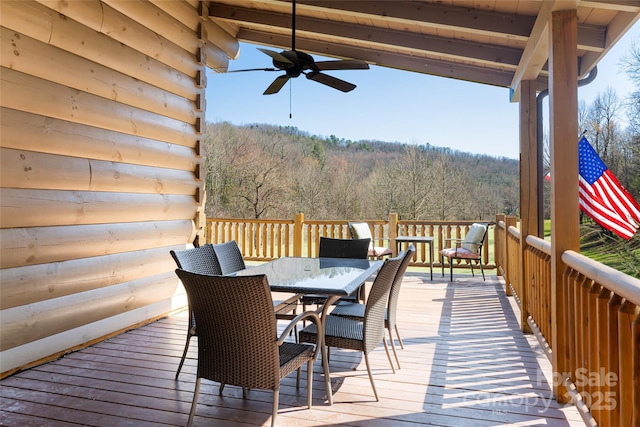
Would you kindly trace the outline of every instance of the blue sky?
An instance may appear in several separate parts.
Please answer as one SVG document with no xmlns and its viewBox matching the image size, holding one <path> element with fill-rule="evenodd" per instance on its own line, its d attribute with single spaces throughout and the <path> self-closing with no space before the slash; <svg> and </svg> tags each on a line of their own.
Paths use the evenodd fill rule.
<svg viewBox="0 0 640 427">
<path fill-rule="evenodd" d="M 221 74 L 208 72 L 206 121 L 216 122 L 225 121 L 238 125 L 260 123 L 297 127 L 303 131 L 326 137 L 331 135 L 355 141 L 364 140 L 425 144 L 479 154 L 518 158 L 518 104 L 509 102 L 508 89 L 374 66 L 369 70 L 333 71 L 327 73 L 358 85 L 352 92 L 344 93 L 301 77 L 292 80 L 277 94 L 265 96 L 261 94 L 280 73 L 259 71 Z M 596 96 L 610 86 L 615 89 L 619 97 L 626 97 L 634 88 L 618 65 L 621 56 L 629 51 L 632 39 L 640 43 L 640 23 L 636 23 L 599 64 L 597 79 L 589 85 L 579 88 L 578 98 L 590 104 Z M 241 43 L 239 60 L 230 61 L 229 70 L 272 66 L 270 58 L 256 49 L 257 45 Z M 314 55 L 315 60 L 324 59 Z"/>
</svg>

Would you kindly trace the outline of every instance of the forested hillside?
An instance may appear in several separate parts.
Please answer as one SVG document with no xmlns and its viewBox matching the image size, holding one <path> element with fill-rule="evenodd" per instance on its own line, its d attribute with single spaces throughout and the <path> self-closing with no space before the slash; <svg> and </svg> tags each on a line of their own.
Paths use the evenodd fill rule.
<svg viewBox="0 0 640 427">
<path fill-rule="evenodd" d="M 390 212 L 397 212 L 402 219 L 439 220 L 494 219 L 496 213 L 518 214 L 518 162 L 512 159 L 470 154 L 439 147 L 410 145 L 375 141 L 350 141 L 331 136 L 327 138 L 311 135 L 296 128 L 265 125 L 234 126 L 228 123 L 208 123 L 205 144 L 206 166 L 207 216 L 257 218 L 291 218 L 297 212 L 303 212 L 309 219 L 385 219 Z"/>
</svg>

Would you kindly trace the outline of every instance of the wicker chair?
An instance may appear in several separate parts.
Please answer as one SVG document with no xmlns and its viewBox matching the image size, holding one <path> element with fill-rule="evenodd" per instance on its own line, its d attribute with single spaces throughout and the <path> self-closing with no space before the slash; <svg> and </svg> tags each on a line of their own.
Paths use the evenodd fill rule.
<svg viewBox="0 0 640 427">
<path fill-rule="evenodd" d="M 391 287 L 404 256 L 403 252 L 394 258 L 389 258 L 385 260 L 374 281 L 367 301 L 363 321 L 359 321 L 339 316 L 328 315 L 324 320 L 324 343 L 329 347 L 335 347 L 355 350 L 363 352 L 368 373 L 376 401 L 379 401 L 371 370 L 368 356 L 382 341 L 390 364 L 391 360 L 386 342 L 384 328 L 384 315 Z M 299 335 L 299 342 L 305 342 L 316 343 L 318 339 L 318 327 L 313 324 L 304 328 Z"/>
<path fill-rule="evenodd" d="M 324 237 L 320 237 L 318 253 L 318 258 L 342 258 L 367 259 L 368 250 L 371 239 L 339 239 Z M 311 294 L 307 294 L 302 296 L 300 301 L 305 312 L 308 305 L 316 305 L 323 304 L 326 299 L 326 295 Z M 354 294 L 346 297 L 340 299 L 355 302 L 362 298 L 364 287 L 360 286 Z"/>
<path fill-rule="evenodd" d="M 294 371 L 298 370 L 297 387 L 299 384 L 300 367 L 307 363 L 307 406 L 311 407 L 312 395 L 313 362 L 316 358 L 318 346 L 284 341 L 294 325 L 303 319 L 311 320 L 316 326 L 321 321 L 315 312 L 300 313 L 277 337 L 277 326 L 270 289 L 265 275 L 232 277 L 199 275 L 178 269 L 176 273 L 184 285 L 192 305 L 194 314 L 198 324 L 198 362 L 195 389 L 188 423 L 191 427 L 196 410 L 200 387 L 202 378 L 228 385 L 233 385 L 248 389 L 252 388 L 274 390 L 271 426 L 274 426 L 278 409 L 280 381 Z"/>
<path fill-rule="evenodd" d="M 478 262 L 481 269 L 483 280 L 485 280 L 484 270 L 482 263 L 482 251 L 489 226 L 487 223 L 473 223 L 463 239 L 447 238 L 445 242 L 449 241 L 455 245 L 440 251 L 442 274 L 444 277 L 444 257 L 449 258 L 450 277 L 450 281 L 453 281 L 453 260 L 455 259 L 468 261 L 470 265 L 472 276 L 475 276 L 473 266 L 474 262 Z"/>
<path fill-rule="evenodd" d="M 387 308 L 385 312 L 385 327 L 388 332 L 392 350 L 399 369 L 401 368 L 394 342 L 393 332 L 394 330 L 399 343 L 402 349 L 404 349 L 403 343 L 399 333 L 396 321 L 397 315 L 397 308 L 402 281 L 407 268 L 416 251 L 414 246 L 410 245 L 405 253 L 404 257 L 391 286 Z M 364 319 L 366 305 L 349 302 L 340 302 L 331 313 L 331 315 L 339 316 L 361 321 Z"/>
<path fill-rule="evenodd" d="M 221 275 L 222 271 L 215 253 L 211 244 L 206 244 L 199 247 L 177 251 L 172 250 L 169 252 L 179 268 L 190 272 L 209 275 Z M 188 318 L 188 327 L 186 341 L 184 349 L 175 377 L 177 379 L 182 368 L 187 354 L 191 338 L 197 335 L 196 329 L 195 318 L 189 303 Z"/>
<path fill-rule="evenodd" d="M 247 268 L 243 256 L 237 243 L 234 239 L 230 241 L 213 245 L 213 249 L 222 271 L 222 275 L 228 275 Z M 298 303 L 302 296 L 300 295 L 293 295 L 283 300 L 274 300 L 274 307 L 276 314 L 276 318 L 280 320 L 290 321 L 296 316 L 297 312 Z M 297 328 L 294 332 L 297 338 Z"/>
<path fill-rule="evenodd" d="M 221 268 L 222 275 L 227 275 L 246 268 L 246 266 L 241 252 L 235 240 L 232 240 L 227 242 L 213 245 L 213 249 L 215 253 Z"/>
</svg>

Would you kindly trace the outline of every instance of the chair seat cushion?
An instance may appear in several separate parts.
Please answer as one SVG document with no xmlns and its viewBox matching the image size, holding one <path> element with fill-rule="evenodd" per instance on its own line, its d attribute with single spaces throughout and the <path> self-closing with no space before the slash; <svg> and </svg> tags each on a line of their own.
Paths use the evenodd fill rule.
<svg viewBox="0 0 640 427">
<path fill-rule="evenodd" d="M 391 249 L 386 247 L 382 247 L 370 246 L 369 252 L 369 256 L 381 257 L 383 256 L 392 255 L 393 253 Z"/>
<path fill-rule="evenodd" d="M 338 347 L 348 349 L 363 351 L 363 322 L 343 317 L 328 315 L 325 320 L 325 345 L 329 347 Z M 299 342 L 305 342 L 316 343 L 317 337 L 317 328 L 315 324 L 311 324 L 303 329 L 299 334 Z"/>
<path fill-rule="evenodd" d="M 305 361 L 313 357 L 314 350 L 314 346 L 306 344 L 302 344 L 287 342 L 283 342 L 281 346 L 279 346 L 279 352 L 280 378 L 282 379 L 301 366 L 300 358 L 302 357 Z"/>
<path fill-rule="evenodd" d="M 341 302 L 332 310 L 331 315 L 350 318 L 354 320 L 360 320 L 364 319 L 366 305 L 364 304 L 345 301 Z M 385 325 L 388 318 L 387 309 L 385 309 Z"/>
<path fill-rule="evenodd" d="M 480 258 L 479 254 L 464 248 L 448 248 L 440 251 L 441 255 L 451 258 L 472 259 L 478 259 Z"/>
</svg>

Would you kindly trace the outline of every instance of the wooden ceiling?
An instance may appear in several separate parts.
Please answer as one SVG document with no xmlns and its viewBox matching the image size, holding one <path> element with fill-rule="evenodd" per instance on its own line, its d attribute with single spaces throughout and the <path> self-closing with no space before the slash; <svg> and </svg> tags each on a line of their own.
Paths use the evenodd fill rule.
<svg viewBox="0 0 640 427">
<path fill-rule="evenodd" d="M 296 49 L 312 54 L 331 57 L 360 59 L 381 66 L 511 88 L 516 95 L 521 80 L 537 80 L 538 91 L 548 87 L 548 72 L 549 18 L 552 11 L 577 7 L 578 31 L 579 78 L 585 77 L 607 52 L 640 17 L 640 1 L 602 0 L 581 1 L 577 0 L 429 0 L 420 1 L 296 0 Z M 209 17 L 238 40 L 287 50 L 291 48 L 292 3 L 288 0 L 216 0 L 209 2 Z"/>
</svg>

